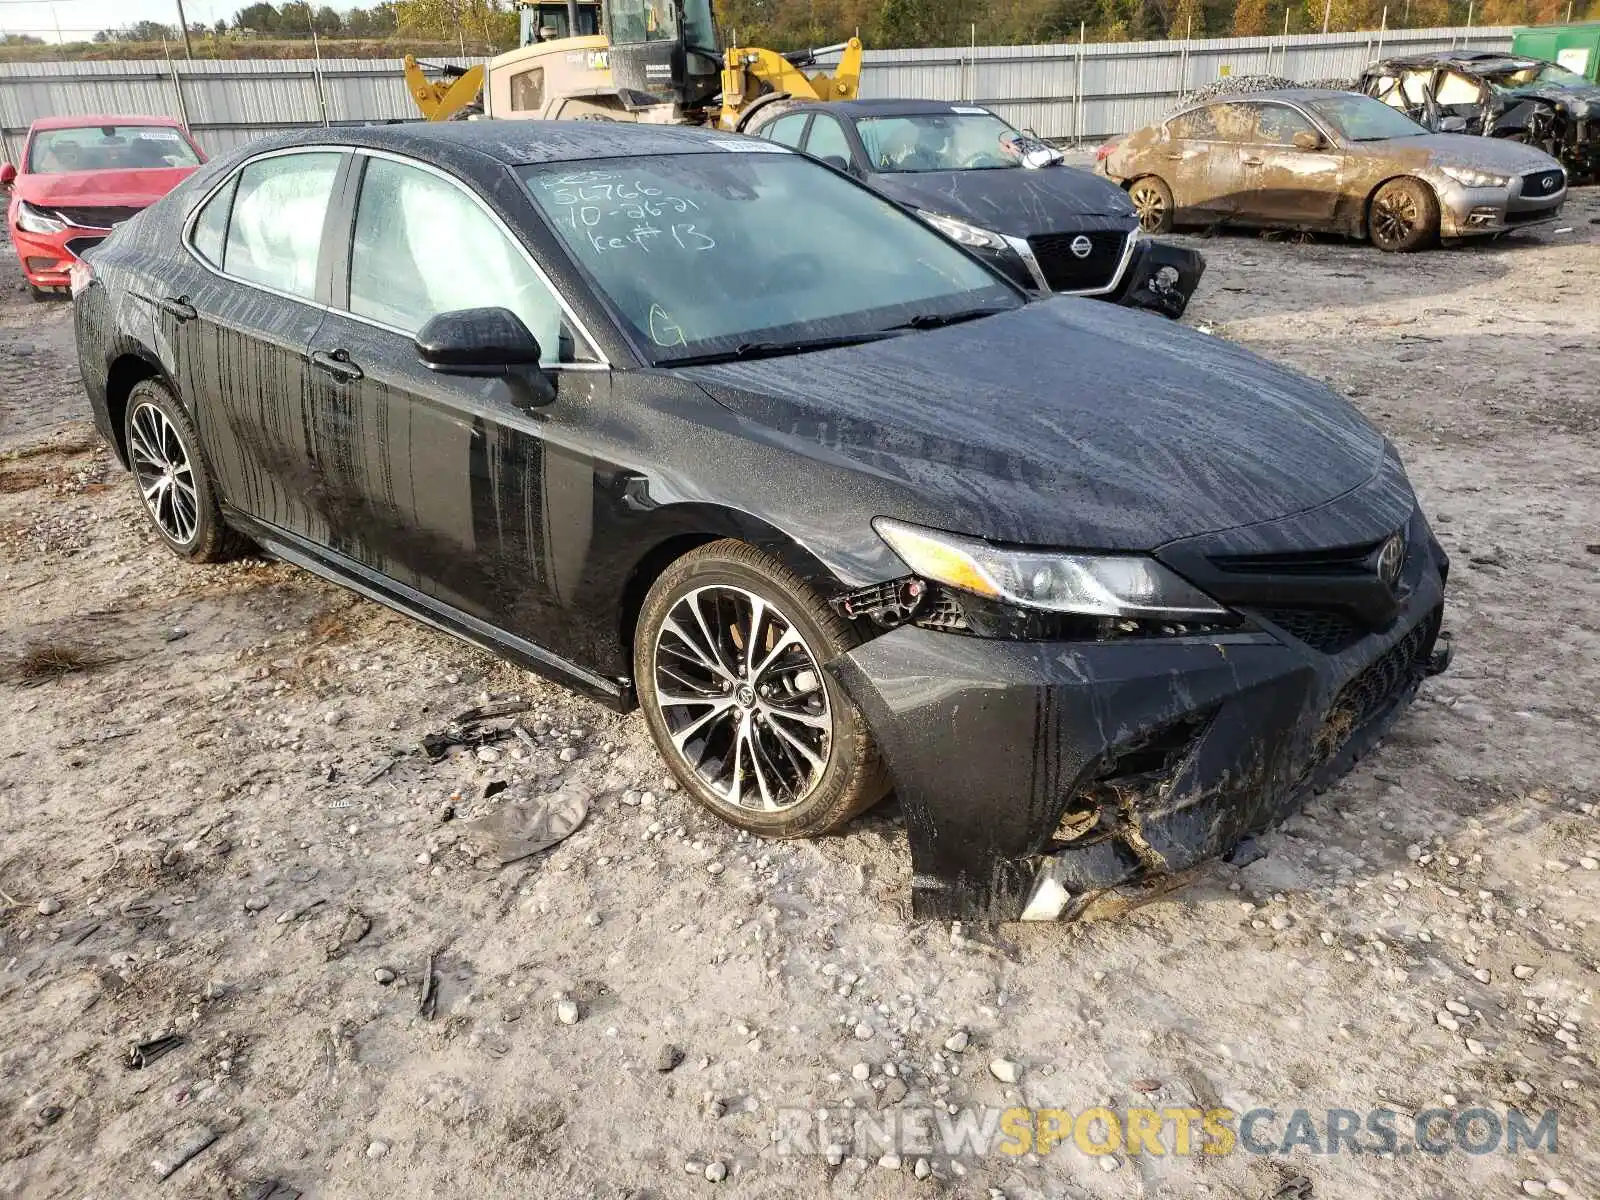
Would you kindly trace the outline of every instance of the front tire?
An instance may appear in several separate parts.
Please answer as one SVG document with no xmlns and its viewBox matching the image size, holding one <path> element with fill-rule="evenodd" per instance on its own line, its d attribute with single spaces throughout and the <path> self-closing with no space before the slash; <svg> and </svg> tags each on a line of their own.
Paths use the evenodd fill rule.
<svg viewBox="0 0 1600 1200">
<path fill-rule="evenodd" d="M 224 524 L 192 419 L 167 387 L 154 379 L 136 383 L 129 396 L 124 416 L 124 440 L 130 465 L 146 514 L 158 535 L 176 555 L 194 563 L 221 562 L 235 556 L 242 546 L 237 536 Z"/>
<path fill-rule="evenodd" d="M 1128 194 L 1139 220 L 1140 225 L 1146 234 L 1168 233 L 1172 230 L 1174 222 L 1174 199 L 1170 187 L 1158 176 L 1151 175 L 1138 178 L 1129 186 Z"/>
<path fill-rule="evenodd" d="M 1387 252 L 1408 253 L 1426 248 L 1437 239 L 1440 225 L 1439 205 L 1432 189 L 1420 180 L 1406 177 L 1392 180 L 1382 185 L 1373 196 L 1369 209 L 1368 224 L 1369 237 L 1375 246 Z"/>
<path fill-rule="evenodd" d="M 857 643 L 852 631 L 801 577 L 767 554 L 741 542 L 724 540 L 696 549 L 670 565 L 650 589 L 640 613 L 634 644 L 635 683 L 648 728 L 678 782 L 702 805 L 732 825 L 768 837 L 810 837 L 833 831 L 880 800 L 889 788 L 867 721 L 821 665 Z"/>
</svg>

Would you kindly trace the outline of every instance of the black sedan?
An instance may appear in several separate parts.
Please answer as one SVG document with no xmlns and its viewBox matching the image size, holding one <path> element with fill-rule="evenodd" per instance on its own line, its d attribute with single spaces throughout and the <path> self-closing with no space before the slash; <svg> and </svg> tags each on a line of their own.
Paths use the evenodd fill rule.
<svg viewBox="0 0 1600 1200">
<path fill-rule="evenodd" d="M 1030 297 L 984 262 L 849 178 L 775 144 L 677 127 L 485 122 L 282 134 L 216 162 L 108 239 L 75 274 L 78 351 L 98 427 L 131 473 L 156 532 L 178 556 L 207 563 L 254 545 L 644 719 L 676 778 L 708 810 L 763 836 L 815 835 L 835 829 L 894 789 L 908 818 L 917 913 L 992 918 L 1059 915 L 1072 895 L 1188 866 L 1264 826 L 1367 749 L 1444 659 L 1439 642 L 1446 565 L 1391 445 L 1329 389 L 1221 341 L 1105 305 Z"/>
<path fill-rule="evenodd" d="M 750 122 L 749 132 L 816 157 L 920 215 L 950 237 L 978 253 L 1033 293 L 1086 295 L 1181 317 L 1205 269 L 1199 252 L 1144 240 L 1134 209 L 1122 190 L 1084 171 L 1062 165 L 1062 155 L 1041 140 L 1017 130 L 982 106 L 897 99 L 770 106 Z"/>
</svg>

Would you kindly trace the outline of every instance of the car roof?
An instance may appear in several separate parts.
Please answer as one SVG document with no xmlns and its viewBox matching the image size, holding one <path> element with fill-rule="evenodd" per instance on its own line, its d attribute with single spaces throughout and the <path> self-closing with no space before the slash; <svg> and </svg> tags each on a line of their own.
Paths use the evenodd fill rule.
<svg viewBox="0 0 1600 1200">
<path fill-rule="evenodd" d="M 440 161 L 458 160 L 464 153 L 487 157 L 509 166 L 645 155 L 674 155 L 752 150 L 789 152 L 771 143 L 733 133 L 674 126 L 577 120 L 484 120 L 453 122 L 417 122 L 337 127 L 287 133 L 251 144 L 249 151 L 335 144 L 387 150 Z"/>
<path fill-rule="evenodd" d="M 1399 67 L 1456 66 L 1470 70 L 1512 70 L 1548 65 L 1544 60 L 1492 51 L 1469 52 L 1445 50 L 1429 52 L 1387 59 L 1374 64 L 1368 70 Z"/>
<path fill-rule="evenodd" d="M 785 107 L 784 112 L 803 111 L 827 111 L 854 117 L 930 115 L 952 113 L 991 112 L 982 104 L 914 98 L 885 98 L 850 101 L 809 101 Z"/>
<path fill-rule="evenodd" d="M 96 128 L 104 126 L 118 126 L 143 125 L 182 128 L 182 123 L 174 118 L 150 115 L 87 115 L 41 117 L 32 122 L 29 130 L 44 130 L 68 128 Z"/>
<path fill-rule="evenodd" d="M 1210 97 L 1189 107 L 1205 107 L 1228 103 L 1240 103 L 1264 100 L 1275 100 L 1304 102 L 1318 99 L 1354 97 L 1363 94 L 1346 90 L 1320 88 L 1281 88 L 1222 95 Z"/>
</svg>

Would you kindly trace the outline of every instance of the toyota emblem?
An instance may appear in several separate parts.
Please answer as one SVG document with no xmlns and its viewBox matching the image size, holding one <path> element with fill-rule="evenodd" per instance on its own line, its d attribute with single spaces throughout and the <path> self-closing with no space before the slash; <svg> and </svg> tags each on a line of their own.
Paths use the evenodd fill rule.
<svg viewBox="0 0 1600 1200">
<path fill-rule="evenodd" d="M 1086 235 L 1077 235 L 1070 244 L 1070 249 L 1074 256 L 1080 259 L 1086 258 L 1091 254 L 1093 247 L 1091 240 Z"/>
<path fill-rule="evenodd" d="M 1397 588 L 1406 556 L 1406 542 L 1403 533 L 1397 533 L 1385 542 L 1378 552 L 1376 567 L 1379 578 L 1392 590 Z"/>
</svg>

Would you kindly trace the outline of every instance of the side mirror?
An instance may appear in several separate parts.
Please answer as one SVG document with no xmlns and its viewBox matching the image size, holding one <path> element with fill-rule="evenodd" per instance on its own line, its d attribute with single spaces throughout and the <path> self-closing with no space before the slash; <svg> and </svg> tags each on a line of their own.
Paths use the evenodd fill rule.
<svg viewBox="0 0 1600 1200">
<path fill-rule="evenodd" d="M 516 314 L 500 306 L 445 312 L 430 319 L 413 339 L 419 359 L 432 370 L 444 374 L 480 377 L 503 377 L 526 381 L 531 394 L 528 403 L 533 406 L 548 404 L 556 398 L 555 388 L 539 368 L 542 350 L 537 339 Z"/>
<path fill-rule="evenodd" d="M 8 188 L 12 186 L 16 178 L 18 173 L 14 164 L 7 162 L 0 166 L 0 187 Z"/>
<path fill-rule="evenodd" d="M 818 160 L 826 165 L 840 172 L 848 172 L 849 168 L 849 164 L 846 158 L 840 155 L 824 155 Z"/>
<path fill-rule="evenodd" d="M 1318 132 L 1303 130 L 1293 134 L 1292 142 L 1295 147 L 1304 151 L 1314 151 L 1322 149 L 1326 143 L 1323 138 Z"/>
<path fill-rule="evenodd" d="M 1458 116 L 1445 116 L 1440 119 L 1438 132 L 1447 133 L 1465 133 L 1468 127 L 1466 118 Z"/>
</svg>

